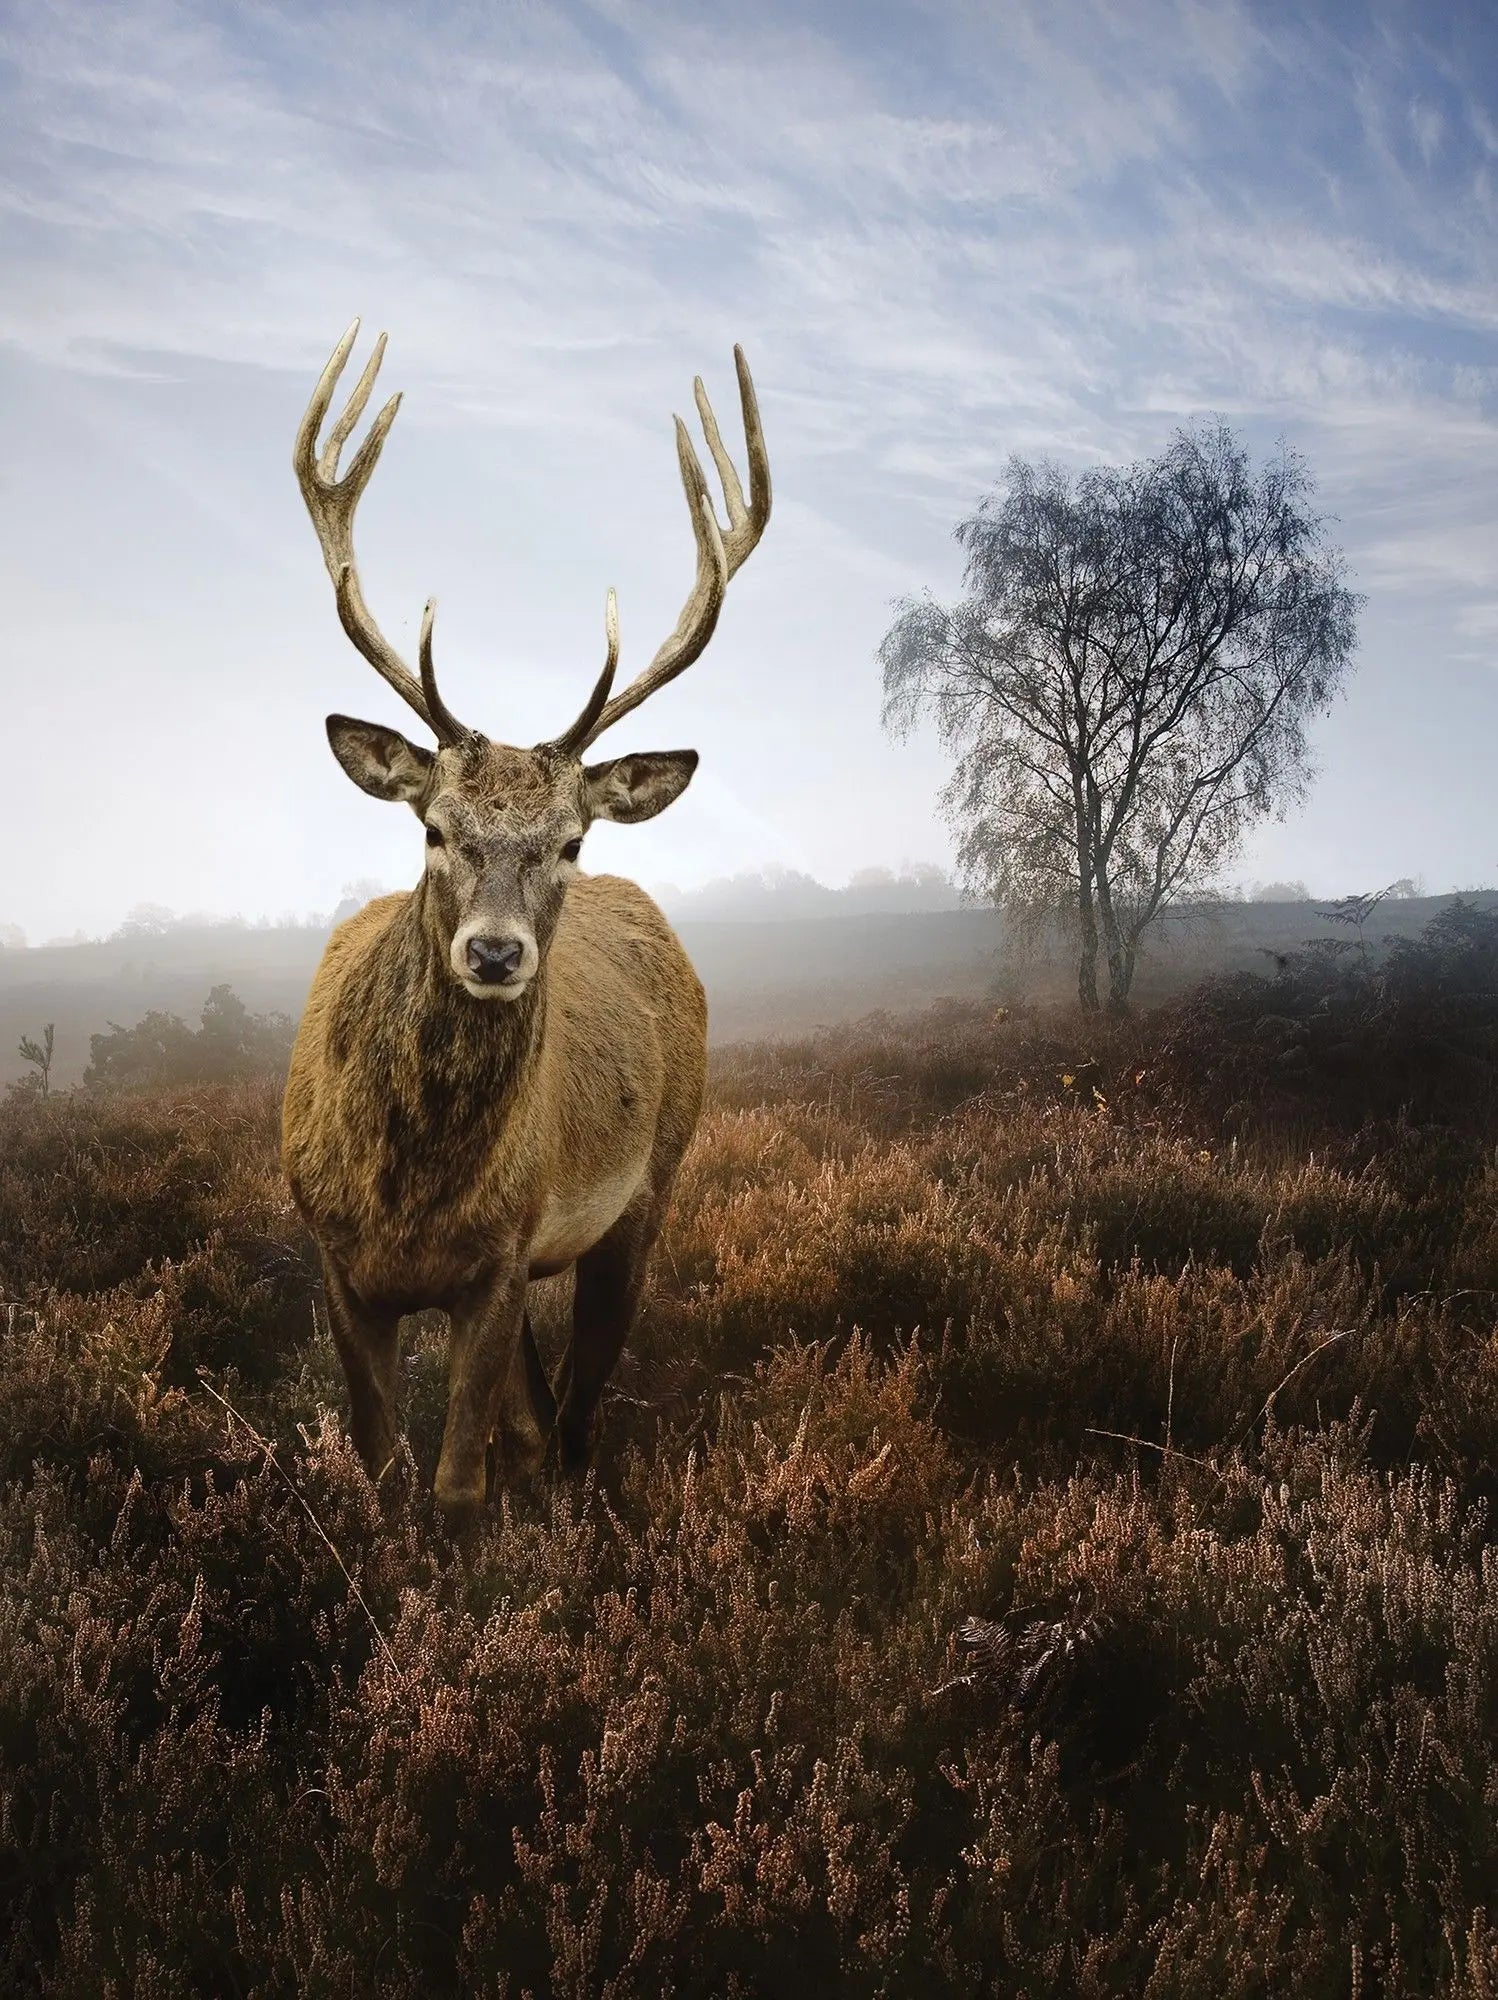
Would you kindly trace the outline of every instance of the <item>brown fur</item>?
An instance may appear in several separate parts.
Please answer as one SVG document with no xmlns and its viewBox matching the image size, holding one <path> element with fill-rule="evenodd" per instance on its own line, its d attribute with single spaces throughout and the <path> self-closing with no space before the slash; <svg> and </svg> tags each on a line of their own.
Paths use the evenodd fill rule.
<svg viewBox="0 0 1498 2000">
<path fill-rule="evenodd" d="M 432 757 L 416 810 L 451 830 L 453 867 L 430 868 L 416 891 L 375 900 L 335 930 L 315 978 L 293 1052 L 283 1117 L 283 1160 L 295 1199 L 322 1249 L 332 1325 L 349 1384 L 354 1439 L 376 1477 L 388 1466 L 395 1444 L 396 1323 L 403 1312 L 436 1305 L 453 1315 L 448 1422 L 437 1477 L 438 1500 L 458 1514 L 483 1496 L 485 1447 L 496 1427 L 520 1459 L 537 1459 L 554 1416 L 564 1459 L 586 1458 L 597 1401 L 630 1328 L 677 1169 L 699 1117 L 705 1065 L 706 1011 L 702 988 L 671 926 L 637 885 L 611 876 L 552 878 L 533 859 L 556 834 L 607 810 L 625 760 L 589 771 L 541 753 L 473 743 Z M 541 964 L 519 1000 L 475 998 L 454 974 L 447 951 L 463 913 L 501 898 L 533 925 Z M 523 1315 L 527 1281 L 578 1265 L 572 1342 L 558 1383 L 555 1409 Z M 472 863 L 460 908 L 456 848 Z"/>
</svg>

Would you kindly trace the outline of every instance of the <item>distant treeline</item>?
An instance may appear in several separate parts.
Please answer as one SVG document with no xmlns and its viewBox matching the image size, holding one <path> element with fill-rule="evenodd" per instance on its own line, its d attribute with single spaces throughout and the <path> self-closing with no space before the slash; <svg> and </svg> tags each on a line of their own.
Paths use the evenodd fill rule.
<svg viewBox="0 0 1498 2000">
<path fill-rule="evenodd" d="M 777 866 L 716 879 L 691 890 L 664 883 L 651 890 L 669 913 L 686 919 L 754 921 L 842 914 L 907 913 L 956 909 L 968 902 L 948 872 L 932 864 L 910 864 L 898 871 L 873 867 L 858 871 L 843 888 L 833 888 L 802 871 Z M 147 940 L 189 932 L 327 931 L 376 897 L 391 892 L 391 886 L 368 878 L 346 885 L 337 904 L 328 912 L 284 913 L 277 917 L 216 916 L 205 912 L 178 913 L 161 904 L 137 903 L 113 931 L 97 939 L 81 931 L 45 940 L 45 946 Z M 22 927 L 0 922 L 0 950 L 24 950 L 29 942 Z"/>
<path fill-rule="evenodd" d="M 671 884 L 659 885 L 654 891 L 663 908 L 675 919 L 705 921 L 753 921 L 863 914 L 899 914 L 958 909 L 969 903 L 949 874 L 934 865 L 912 864 L 897 872 L 882 868 L 860 869 L 843 888 L 833 888 L 801 871 L 780 867 L 717 878 L 698 888 L 684 891 Z"/>
<path fill-rule="evenodd" d="M 911 863 L 896 871 L 876 866 L 857 871 L 842 887 L 832 887 L 804 871 L 778 866 L 720 877 L 686 890 L 671 883 L 647 885 L 670 917 L 683 922 L 749 922 L 811 919 L 840 916 L 919 914 L 982 907 L 982 900 L 965 891 L 949 872 L 933 864 Z M 112 932 L 95 938 L 81 931 L 43 941 L 41 948 L 90 944 L 126 944 L 199 934 L 325 933 L 392 887 L 370 878 L 347 884 L 333 910 L 248 918 L 199 912 L 177 913 L 160 904 L 138 903 Z M 1267 905 L 1319 905 L 1340 900 L 1313 897 L 1303 880 L 1272 880 L 1237 886 L 1192 899 L 1178 914 L 1189 917 L 1207 908 L 1228 909 Z M 1374 903 L 1416 900 L 1427 894 L 1414 878 L 1405 877 L 1376 893 Z M 0 923 L 0 954 L 25 950 L 29 940 L 20 925 Z"/>
</svg>

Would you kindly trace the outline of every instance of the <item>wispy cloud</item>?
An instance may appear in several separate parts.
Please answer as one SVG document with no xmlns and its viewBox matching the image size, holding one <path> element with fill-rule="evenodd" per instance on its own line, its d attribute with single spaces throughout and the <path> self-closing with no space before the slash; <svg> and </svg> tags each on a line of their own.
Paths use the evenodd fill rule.
<svg viewBox="0 0 1498 2000">
<path fill-rule="evenodd" d="M 897 593 L 958 581 L 949 530 L 1016 450 L 1084 461 L 1155 450 L 1173 423 L 1219 410 L 1266 447 L 1281 433 L 1309 454 L 1371 602 L 1358 748 L 1400 729 L 1399 663 L 1412 616 L 1424 621 L 1427 685 L 1464 667 L 1498 620 L 1497 453 L 1498 326 L 1498 32 L 1476 12 L 1435 25 L 1399 10 L 1294 18 L 1231 0 L 932 1 L 814 20 L 788 0 L 733 19 L 652 0 L 516 8 L 187 4 L 187 0 L 18 0 L 0 42 L 0 394 L 9 413 L 7 498 L 25 497 L 0 549 L 0 644 L 53 670 L 18 697 L 17 720 L 45 745 L 53 702 L 82 718 L 0 804 L 10 849 L 61 790 L 103 791 L 109 815 L 78 814 L 3 911 L 36 929 L 108 920 L 137 890 L 185 903 L 324 904 L 378 842 L 398 876 L 408 833 L 339 791 L 316 724 L 322 705 L 357 704 L 367 672 L 340 655 L 325 584 L 284 467 L 291 429 L 317 366 L 354 309 L 391 327 L 390 381 L 411 391 L 360 529 L 370 595 L 404 641 L 422 597 L 438 587 L 456 687 L 539 733 L 592 661 L 603 583 L 617 581 L 639 647 L 672 622 L 691 562 L 665 419 L 703 369 L 726 415 L 729 345 L 744 340 L 759 379 L 783 506 L 704 666 L 659 701 L 661 730 L 695 732 L 721 791 L 617 842 L 617 865 L 673 878 L 795 854 L 828 875 L 938 849 L 933 751 L 895 751 L 881 739 L 871 650 Z M 164 839 L 131 760 L 149 754 L 151 723 L 84 636 L 109 622 L 153 635 L 150 686 L 181 689 L 179 785 L 223 833 L 184 844 Z M 1478 800 L 1406 759 L 1402 783 L 1425 788 L 1424 850 L 1392 872 L 1460 875 Z M 1306 840 L 1347 850 L 1394 838 L 1333 741 Z M 219 747 L 253 670 L 266 743 L 249 758 Z M 252 856 L 283 854 L 262 882 Z"/>
</svg>

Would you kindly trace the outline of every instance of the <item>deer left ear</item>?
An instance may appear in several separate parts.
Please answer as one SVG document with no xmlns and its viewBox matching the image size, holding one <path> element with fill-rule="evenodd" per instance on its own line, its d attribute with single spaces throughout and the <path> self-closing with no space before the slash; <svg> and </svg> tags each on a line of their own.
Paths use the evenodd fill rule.
<svg viewBox="0 0 1498 2000">
<path fill-rule="evenodd" d="M 417 806 L 427 786 L 434 760 L 433 754 L 390 728 L 339 715 L 328 716 L 326 726 L 330 746 L 344 770 L 359 787 L 376 798 L 401 801 Z"/>
<path fill-rule="evenodd" d="M 629 823 L 650 819 L 662 811 L 684 791 L 700 761 L 695 750 L 630 754 L 602 764 L 585 767 L 584 776 L 587 802 L 592 818 Z"/>
</svg>

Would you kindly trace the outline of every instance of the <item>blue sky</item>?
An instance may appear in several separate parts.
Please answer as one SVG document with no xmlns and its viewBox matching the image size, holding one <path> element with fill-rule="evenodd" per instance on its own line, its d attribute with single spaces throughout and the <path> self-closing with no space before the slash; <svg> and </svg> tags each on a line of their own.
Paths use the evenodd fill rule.
<svg viewBox="0 0 1498 2000">
<path fill-rule="evenodd" d="M 1177 422 L 1218 412 L 1266 453 L 1280 436 L 1307 454 L 1367 602 L 1358 672 L 1317 738 L 1322 773 L 1309 807 L 1253 840 L 1239 878 L 1300 876 L 1325 895 L 1419 874 L 1433 890 L 1498 878 L 1492 772 L 1498 718 L 1498 15 L 1491 8 L 1277 7 L 1196 0 L 1042 0 L 704 9 L 692 4 L 195 6 L 164 0 L 10 0 L 0 31 L 0 622 L 10 779 L 0 799 L 0 917 L 40 937 L 113 925 L 134 900 L 245 913 L 328 907 L 348 878 L 415 879 L 416 822 L 349 787 L 322 737 L 329 709 L 401 723 L 401 707 L 346 643 L 289 468 L 290 438 L 322 361 L 351 316 L 391 335 L 383 381 L 407 398 L 360 517 L 360 572 L 385 631 L 412 654 L 424 598 L 439 596 L 438 651 L 452 706 L 497 736 L 531 742 L 571 717 L 598 667 L 605 587 L 618 586 L 627 668 L 641 665 L 673 622 L 693 566 L 668 423 L 700 369 L 733 439 L 732 342 L 744 342 L 759 386 L 776 480 L 776 514 L 701 663 L 610 737 L 609 750 L 695 744 L 704 762 L 685 799 L 650 827 L 597 829 L 591 865 L 684 884 L 762 863 L 801 867 L 835 883 L 859 867 L 947 857 L 936 746 L 883 738 L 873 653 L 898 595 L 959 587 L 954 528 L 1016 450 L 1078 465 L 1156 451 Z"/>
</svg>

